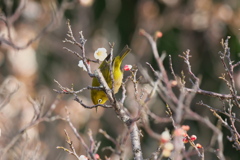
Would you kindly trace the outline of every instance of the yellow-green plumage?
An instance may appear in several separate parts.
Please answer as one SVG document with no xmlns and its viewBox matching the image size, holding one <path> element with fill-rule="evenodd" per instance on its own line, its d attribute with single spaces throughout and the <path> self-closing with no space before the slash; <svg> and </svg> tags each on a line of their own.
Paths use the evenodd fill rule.
<svg viewBox="0 0 240 160">
<path fill-rule="evenodd" d="M 119 55 L 114 58 L 111 65 L 113 65 L 113 69 L 114 87 L 114 93 L 117 93 L 121 85 L 123 77 L 123 74 L 120 68 L 123 60 L 126 56 L 131 50 L 128 46 L 125 46 L 125 47 Z M 110 89 L 111 88 L 112 90 L 112 82 L 110 72 L 110 63 L 109 58 L 110 60 L 110 55 L 108 55 L 104 61 L 103 61 L 99 67 L 99 68 L 103 75 Z M 104 104 L 108 99 L 104 91 L 92 89 L 91 92 L 91 97 L 94 104 Z M 98 82 L 97 78 L 93 78 L 92 82 L 92 86 L 96 87 L 100 86 L 99 82 Z"/>
</svg>

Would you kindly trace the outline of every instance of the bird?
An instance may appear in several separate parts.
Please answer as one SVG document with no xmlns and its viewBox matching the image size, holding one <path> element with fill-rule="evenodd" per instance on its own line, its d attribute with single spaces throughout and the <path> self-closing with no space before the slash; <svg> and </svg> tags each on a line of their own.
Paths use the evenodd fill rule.
<svg viewBox="0 0 240 160">
<path fill-rule="evenodd" d="M 123 73 L 121 69 L 121 66 L 122 62 L 127 55 L 129 52 L 130 54 L 131 49 L 126 45 L 120 53 L 113 59 L 111 64 L 112 66 L 113 71 L 114 87 L 114 94 L 116 94 L 121 86 L 123 78 Z M 112 81 L 110 71 L 110 57 L 111 55 L 109 54 L 100 65 L 99 68 L 102 73 L 103 76 L 110 89 L 112 89 Z M 104 104 L 107 102 L 108 98 L 106 94 L 103 90 L 91 89 L 91 98 L 94 105 L 100 104 Z M 95 87 L 99 87 L 100 85 L 100 84 L 97 78 L 95 76 L 92 80 L 92 86 Z"/>
</svg>

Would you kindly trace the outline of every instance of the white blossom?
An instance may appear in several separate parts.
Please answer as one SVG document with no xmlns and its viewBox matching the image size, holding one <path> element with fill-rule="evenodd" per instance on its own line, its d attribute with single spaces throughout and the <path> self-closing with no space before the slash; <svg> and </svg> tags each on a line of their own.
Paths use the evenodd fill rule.
<svg viewBox="0 0 240 160">
<path fill-rule="evenodd" d="M 87 69 L 82 60 L 80 60 L 78 64 L 78 65 L 81 69 L 82 67 L 84 71 L 87 71 Z"/>
<path fill-rule="evenodd" d="M 85 155 L 81 155 L 79 158 L 79 160 L 88 160 L 88 159 Z"/>
<path fill-rule="evenodd" d="M 168 130 L 164 130 L 166 131 L 162 132 L 161 137 L 161 141 L 164 143 L 168 142 L 169 140 L 170 142 L 171 136 Z"/>
<path fill-rule="evenodd" d="M 94 56 L 95 58 L 101 60 L 99 61 L 103 61 L 107 56 L 107 50 L 104 48 L 99 48 L 94 52 Z"/>
<path fill-rule="evenodd" d="M 166 149 L 170 151 L 174 149 L 174 147 L 172 143 L 171 142 L 167 142 L 164 146 L 164 149 Z"/>
</svg>

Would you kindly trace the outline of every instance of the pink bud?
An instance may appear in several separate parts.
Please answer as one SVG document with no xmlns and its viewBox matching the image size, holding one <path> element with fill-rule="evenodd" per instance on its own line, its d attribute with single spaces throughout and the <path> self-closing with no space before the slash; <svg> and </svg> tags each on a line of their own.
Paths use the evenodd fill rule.
<svg viewBox="0 0 240 160">
<path fill-rule="evenodd" d="M 125 65 L 124 67 L 124 71 L 127 71 L 131 70 L 132 66 L 133 65 Z"/>
<path fill-rule="evenodd" d="M 159 31 L 158 30 L 155 34 L 157 38 L 161 38 L 163 35 L 163 33 Z"/>
<path fill-rule="evenodd" d="M 99 154 L 96 154 L 94 155 L 96 159 L 100 159 L 100 158 Z"/>
<path fill-rule="evenodd" d="M 183 137 L 187 136 L 187 135 L 186 131 L 181 128 L 178 128 L 174 130 L 174 135 L 177 136 L 185 136 Z"/>
<path fill-rule="evenodd" d="M 195 141 L 197 138 L 197 136 L 195 135 L 193 135 L 189 138 L 193 141 Z"/>
<path fill-rule="evenodd" d="M 191 128 L 187 125 L 182 125 L 181 128 L 186 131 L 187 131 Z"/>
<path fill-rule="evenodd" d="M 183 137 L 183 142 L 186 143 L 188 143 L 188 140 L 186 136 L 184 139 Z"/>
<path fill-rule="evenodd" d="M 197 143 L 196 146 L 198 148 L 203 148 L 201 144 Z"/>
</svg>

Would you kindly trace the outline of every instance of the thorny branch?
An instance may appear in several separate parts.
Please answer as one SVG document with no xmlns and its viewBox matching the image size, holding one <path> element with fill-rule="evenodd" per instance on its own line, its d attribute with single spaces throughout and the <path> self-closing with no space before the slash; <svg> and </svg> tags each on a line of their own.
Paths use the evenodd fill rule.
<svg viewBox="0 0 240 160">
<path fill-rule="evenodd" d="M 221 61 L 224 67 L 229 79 L 229 81 L 226 80 L 225 77 L 222 77 L 222 78 L 226 83 L 229 89 L 232 96 L 233 103 L 238 107 L 240 108 L 240 105 L 238 101 L 237 95 L 237 91 L 235 86 L 235 82 L 233 76 L 233 68 L 234 70 L 233 62 L 230 57 L 231 53 L 230 52 L 230 48 L 228 46 L 228 41 L 230 38 L 231 37 L 227 37 L 225 41 L 225 43 L 223 39 L 222 39 L 221 43 L 224 50 L 224 52 L 219 51 Z"/>
<path fill-rule="evenodd" d="M 77 138 L 81 143 L 85 149 L 87 154 L 89 155 L 91 159 L 96 160 L 94 155 L 95 151 L 95 147 L 88 147 L 81 135 L 79 134 L 77 130 L 73 124 L 70 119 L 70 114 L 67 108 L 66 106 L 66 108 L 67 116 L 65 120 L 67 121 L 70 127 L 74 133 Z M 73 145 L 68 135 L 66 135 L 67 137 L 67 142 L 69 145 L 72 151 L 70 151 L 66 149 L 63 147 L 59 147 L 57 148 L 61 148 L 70 153 L 74 155 L 75 156 L 80 157 L 78 156 L 77 155 L 74 148 L 73 149 Z M 94 146 L 93 142 L 94 143 L 96 142 L 92 141 L 91 143 L 93 144 L 90 144 Z M 91 136 L 90 139 L 93 139 Z M 66 131 L 65 132 L 66 134 Z"/>
<path fill-rule="evenodd" d="M 77 154 L 75 149 L 73 145 L 73 143 L 70 138 L 66 130 L 64 130 L 66 137 L 66 141 L 68 144 L 71 150 L 70 150 L 66 148 L 61 146 L 57 146 L 57 149 L 62 149 L 70 154 L 75 156 L 78 160 L 80 160 L 80 156 Z"/>
<path fill-rule="evenodd" d="M 10 34 L 7 36 L 11 39 L 5 39 L 4 37 L 0 37 L 0 42 L 1 44 L 5 44 L 17 50 L 20 50 L 25 49 L 30 46 L 33 42 L 37 41 L 43 34 L 47 32 L 48 28 L 52 25 L 53 21 L 52 19 L 49 24 L 42 29 L 38 34 L 38 35 L 34 37 L 35 38 L 29 40 L 26 44 L 22 46 L 18 46 L 15 44 L 14 43 L 12 40 L 10 33 L 10 30 L 8 34 Z M 6 25 L 8 27 L 10 26 L 6 24 L 9 23 L 5 20 L 1 18 L 0 17 L 0 21 L 3 21 Z"/>
<path fill-rule="evenodd" d="M 109 147 L 105 147 L 101 150 L 109 150 L 113 152 L 113 154 L 115 154 L 119 156 L 119 159 L 123 160 L 124 146 L 126 142 L 128 137 L 129 137 L 130 132 L 128 131 L 124 134 L 122 134 L 123 136 L 117 138 L 117 140 L 116 140 L 112 137 L 105 131 L 101 129 L 100 128 L 99 133 L 100 133 L 104 135 L 104 137 L 112 142 L 113 142 L 116 147 L 115 148 Z"/>
<path fill-rule="evenodd" d="M 191 56 L 189 50 L 183 53 L 180 57 L 184 59 L 184 61 L 187 65 L 188 73 L 192 77 L 194 81 L 191 81 L 193 86 L 192 88 L 185 88 L 185 76 L 182 72 L 182 79 L 177 77 L 173 69 L 173 66 L 171 62 L 171 56 L 169 57 L 170 63 L 170 69 L 174 78 L 175 79 L 171 81 L 167 74 L 165 69 L 160 60 L 156 45 L 156 42 L 146 31 L 142 30 L 139 33 L 146 37 L 151 45 L 153 52 L 155 58 L 158 63 L 158 68 L 159 66 L 160 74 L 156 71 L 150 66 L 151 70 L 153 71 L 155 76 L 158 77 L 158 81 L 153 81 L 143 69 L 142 71 L 143 75 L 149 82 L 154 88 L 154 83 L 158 83 L 158 87 L 157 92 L 162 99 L 168 104 L 175 114 L 172 118 L 175 128 L 179 128 L 181 124 L 184 119 L 194 119 L 203 123 L 211 129 L 216 133 L 219 147 L 219 151 L 217 155 L 220 159 L 224 160 L 225 158 L 223 154 L 222 136 L 222 132 L 217 128 L 208 120 L 204 119 L 199 115 L 190 109 L 191 102 L 195 95 L 195 93 L 201 93 L 207 95 L 224 98 L 225 96 L 230 98 L 234 96 L 237 100 L 237 96 L 233 95 L 225 95 L 207 91 L 199 89 L 200 81 L 191 70 L 191 65 L 189 60 Z M 188 154 L 178 154 L 186 149 L 180 147 L 173 152 L 173 159 L 177 159 L 180 160 L 184 158 Z M 176 86 L 178 87 L 180 92 L 177 97 L 171 88 Z M 200 157 L 204 160 L 204 152 L 200 153 L 195 146 L 195 149 Z M 177 144 L 180 142 L 176 140 Z M 178 146 L 176 143 L 174 146 Z M 174 84 L 177 82 L 177 85 Z"/>
<path fill-rule="evenodd" d="M 19 90 L 19 85 L 15 86 L 17 87 L 12 90 L 11 91 L 7 89 L 7 88 L 9 84 L 12 80 L 12 78 L 9 79 L 7 79 L 1 84 L 0 89 L 0 93 L 4 93 L 4 98 L 0 104 L 0 110 L 4 108 L 9 102 L 10 101 L 12 96 Z"/>
<path fill-rule="evenodd" d="M 233 69 L 240 64 L 239 63 L 233 64 L 233 62 L 230 57 L 230 49 L 228 46 L 228 41 L 231 37 L 227 37 L 225 41 L 223 39 L 221 43 L 224 50 L 224 52 L 219 52 L 220 58 L 221 61 L 225 69 L 225 71 L 229 79 L 230 80 L 227 80 L 224 72 L 220 78 L 221 79 L 225 82 L 228 87 L 230 91 L 230 94 L 222 94 L 203 90 L 199 88 L 194 91 L 194 92 L 205 95 L 218 98 L 222 101 L 224 101 L 228 104 L 227 108 L 224 103 L 223 110 L 214 108 L 206 104 L 205 104 L 201 101 L 197 104 L 207 107 L 212 112 L 215 117 L 217 117 L 224 127 L 225 127 L 230 131 L 231 135 L 232 136 L 227 138 L 234 143 L 234 147 L 238 150 L 240 150 L 240 144 L 239 142 L 240 136 L 235 126 L 236 121 L 239 122 L 239 118 L 236 117 L 235 113 L 233 113 L 232 108 L 235 106 L 239 108 L 239 104 L 238 99 L 239 101 L 240 96 L 237 96 L 237 93 L 233 76 Z M 230 125 L 227 121 L 227 120 L 223 120 L 222 116 L 219 113 L 223 114 L 229 118 L 227 119 L 230 121 Z M 219 148 L 223 151 L 223 146 L 220 145 L 220 142 L 219 144 Z M 193 90 L 186 88 L 188 91 L 192 92 Z M 220 138 L 218 138 L 218 141 L 220 141 Z M 223 152 L 218 152 L 220 154 Z M 190 73 L 193 77 L 192 73 Z M 225 109 L 228 108 L 227 110 Z"/>
<path fill-rule="evenodd" d="M 162 60 L 160 56 L 159 58 L 159 54 L 157 49 L 156 40 L 154 40 L 154 39 L 150 34 L 145 31 L 141 29 L 140 31 L 140 35 L 141 34 L 147 38 L 152 48 L 154 57 L 158 64 L 158 66 L 160 70 L 162 75 L 162 79 L 160 80 L 163 80 L 164 84 L 165 86 L 166 84 L 166 93 L 165 91 L 166 96 L 170 96 L 171 97 L 173 102 L 176 103 L 177 103 L 178 100 L 177 99 L 176 95 L 172 92 L 171 85 L 171 84 L 167 75 L 165 68 L 163 64 L 163 58 Z"/>
<path fill-rule="evenodd" d="M 240 64 L 240 63 L 233 64 L 230 58 L 230 50 L 228 46 L 228 39 L 223 42 L 222 43 L 225 52 L 220 52 L 220 58 L 222 62 L 229 80 L 227 80 L 224 75 L 221 77 L 226 83 L 230 90 L 230 94 L 225 94 L 217 93 L 200 89 L 200 80 L 192 71 L 190 60 L 191 55 L 189 49 L 180 56 L 183 59 L 187 66 L 187 71 L 191 78 L 192 87 L 188 89 L 185 85 L 185 76 L 184 72 L 181 73 L 182 77 L 179 77 L 175 74 L 171 60 L 171 56 L 169 56 L 170 64 L 170 69 L 174 78 L 173 81 L 168 75 L 164 66 L 163 65 L 164 56 L 160 57 L 157 50 L 156 41 L 152 36 L 143 30 L 141 30 L 141 34 L 147 38 L 152 48 L 154 57 L 158 64 L 159 71 L 156 71 L 148 62 L 147 64 L 154 74 L 157 79 L 153 80 L 146 71 L 145 69 L 141 69 L 142 75 L 148 80 L 149 84 L 153 87 L 152 92 L 148 94 L 146 99 L 143 99 L 144 91 L 139 95 L 138 86 L 138 81 L 136 77 L 136 71 L 132 70 L 132 76 L 128 77 L 123 83 L 122 88 L 123 90 L 121 102 L 117 101 L 113 93 L 113 90 L 109 88 L 100 70 L 96 70 L 93 74 L 91 71 L 90 62 L 96 62 L 98 61 L 91 60 L 86 57 L 86 52 L 84 47 L 86 40 L 83 36 L 82 32 L 80 32 L 80 42 L 77 42 L 73 35 L 69 21 L 68 22 L 68 37 L 71 39 L 65 39 L 65 43 L 70 43 L 79 47 L 83 54 L 80 54 L 65 47 L 64 49 L 82 59 L 87 70 L 88 75 L 91 77 L 96 77 L 99 81 L 102 87 L 93 87 L 89 86 L 77 91 L 62 86 L 56 81 L 61 91 L 54 90 L 58 93 L 63 94 L 71 94 L 75 96 L 75 100 L 84 107 L 90 109 L 99 106 L 107 108 L 113 108 L 116 114 L 128 128 L 130 134 L 134 156 L 134 159 L 143 160 L 139 136 L 140 134 L 136 122 L 141 116 L 144 128 L 149 135 L 157 139 L 162 138 L 159 134 L 154 132 L 149 126 L 147 118 L 142 118 L 150 116 L 155 120 L 161 122 L 168 122 L 172 120 L 174 128 L 177 129 L 181 127 L 183 120 L 188 119 L 199 121 L 204 124 L 213 131 L 217 141 L 218 147 L 217 157 L 222 160 L 226 160 L 223 154 L 223 143 L 222 141 L 223 135 L 219 128 L 217 127 L 209 120 L 192 111 L 190 105 L 196 93 L 208 96 L 219 98 L 220 100 L 228 102 L 228 110 L 226 110 L 226 105 L 222 110 L 213 108 L 201 102 L 199 104 L 208 108 L 231 133 L 229 140 L 234 142 L 235 148 L 239 149 L 239 134 L 234 124 L 240 121 L 233 112 L 232 108 L 239 105 L 238 101 L 240 98 L 237 94 L 233 77 L 233 69 Z M 105 91 L 111 105 L 102 105 L 86 106 L 77 96 L 77 94 L 88 89 L 96 89 Z M 132 118 L 129 112 L 123 105 L 123 103 L 126 97 L 126 91 L 125 84 L 129 79 L 134 83 L 135 98 L 138 103 L 140 113 L 136 119 Z M 172 141 L 176 147 L 172 154 L 174 159 L 180 160 L 184 158 L 188 159 L 190 155 L 197 153 L 200 158 L 204 160 L 204 152 L 209 150 L 202 148 L 201 152 L 192 141 L 191 144 L 194 148 L 196 152 L 190 151 L 192 150 L 187 151 L 183 144 L 179 146 L 179 137 L 173 137 Z M 162 118 L 151 112 L 147 105 L 152 96 L 156 92 L 167 105 L 168 113 L 173 112 L 173 114 L 169 114 L 170 118 Z M 116 145 L 119 143 L 113 139 L 105 132 L 101 131 L 102 134 Z M 223 119 L 219 113 L 223 114 L 228 117 L 229 123 Z M 111 56 L 110 61 L 112 61 L 113 48 L 110 44 L 111 52 Z M 177 87 L 179 92 L 177 93 L 173 91 L 173 87 Z M 216 142 L 212 141 L 211 146 L 205 148 L 210 148 L 214 146 Z M 110 148 L 113 152 L 116 149 Z M 110 68 L 110 72 L 112 73 L 112 68 Z M 148 114 L 142 114 L 146 112 Z"/>
<path fill-rule="evenodd" d="M 30 100 L 31 104 L 32 103 L 35 113 L 30 123 L 24 127 L 17 133 L 3 150 L 1 151 L 0 158 L 3 158 L 10 148 L 12 148 L 18 140 L 18 139 L 22 137 L 22 136 L 26 131 L 42 122 L 54 121 L 62 118 L 59 116 L 53 116 L 52 113 L 53 111 L 56 107 L 58 103 L 58 99 L 55 100 L 47 111 L 48 112 L 43 113 L 42 110 L 43 112 L 42 108 L 44 107 L 43 103 L 39 103 L 31 99 Z"/>
<path fill-rule="evenodd" d="M 85 44 L 87 40 L 83 36 L 82 32 L 79 32 L 80 36 L 80 42 L 79 42 L 75 39 L 71 28 L 70 21 L 67 21 L 68 31 L 67 37 L 71 39 L 65 39 L 64 42 L 67 43 L 78 46 L 82 53 L 81 55 L 76 52 L 69 49 L 67 49 L 69 52 L 74 54 L 83 61 L 84 64 L 86 68 L 87 72 L 90 77 L 96 77 L 101 85 L 99 86 L 101 87 L 90 87 L 84 88 L 78 91 L 64 87 L 62 87 L 56 80 L 56 82 L 61 90 L 61 91 L 54 90 L 58 93 L 70 94 L 74 95 L 75 99 L 74 100 L 81 104 L 84 108 L 89 108 L 89 109 L 98 107 L 99 106 L 107 108 L 111 108 L 110 107 L 114 109 L 116 114 L 121 121 L 127 126 L 130 133 L 131 140 L 132 146 L 132 150 L 134 155 L 134 159 L 137 160 L 143 160 L 141 147 L 140 143 L 139 130 L 136 121 L 139 119 L 132 119 L 127 110 L 123 105 L 124 104 L 115 99 L 114 93 L 112 89 L 110 89 L 103 76 L 99 68 L 93 73 L 91 71 L 89 62 L 94 62 L 96 61 L 89 60 L 86 57 Z M 81 92 L 87 89 L 94 89 L 103 90 L 106 94 L 111 105 L 103 105 L 99 104 L 91 106 L 86 105 L 78 98 L 77 93 Z M 113 44 L 110 44 L 111 52 L 111 58 L 109 63 L 111 64 L 113 59 L 112 57 L 113 51 Z M 113 78 L 112 69 L 110 68 L 111 72 L 112 80 Z"/>
<path fill-rule="evenodd" d="M 9 46 L 14 49 L 18 50 L 22 50 L 27 48 L 28 47 L 33 43 L 38 40 L 46 33 L 53 30 L 54 29 L 59 25 L 59 19 L 62 19 L 63 15 L 63 12 L 67 9 L 71 8 L 75 5 L 76 1 L 68 2 L 67 0 L 63 0 L 61 4 L 58 9 L 58 10 L 55 11 L 54 6 L 53 8 L 52 4 L 50 5 L 51 9 L 51 13 L 45 13 L 51 15 L 51 18 L 48 24 L 45 25 L 42 29 L 35 37 L 31 39 L 24 45 L 20 46 L 16 45 L 13 41 L 13 38 L 10 30 L 13 26 L 15 21 L 21 16 L 26 6 L 27 2 L 27 0 L 19 0 L 19 3 L 14 13 L 13 12 L 11 16 L 7 16 L 2 13 L 1 13 L 0 17 L 0 21 L 1 21 L 5 24 L 7 31 L 7 38 L 5 38 L 5 35 L 1 35 L 0 38 L 0 44 L 5 44 Z M 8 5 L 6 4 L 7 11 L 9 9 L 10 9 Z M 8 2 L 6 1 L 7 2 L 2 2 L 4 3 Z"/>
</svg>

